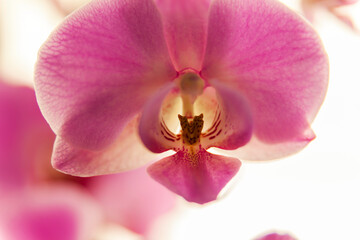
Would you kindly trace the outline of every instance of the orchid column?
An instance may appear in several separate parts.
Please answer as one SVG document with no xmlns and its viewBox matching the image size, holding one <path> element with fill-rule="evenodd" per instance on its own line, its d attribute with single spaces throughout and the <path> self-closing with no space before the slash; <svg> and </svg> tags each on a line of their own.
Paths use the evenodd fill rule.
<svg viewBox="0 0 360 240">
<path fill-rule="evenodd" d="M 37 96 L 41 110 L 57 137 L 52 158 L 53 166 L 63 172 L 74 175 L 85 176 L 105 174 L 128 170 L 140 166 L 157 156 L 153 154 L 172 150 L 176 153 L 153 164 L 148 171 L 153 178 L 189 201 L 204 203 L 214 200 L 220 191 L 237 172 L 241 164 L 238 159 L 211 154 L 205 150 L 211 147 L 229 150 L 229 154 L 246 159 L 272 159 L 286 156 L 300 150 L 315 137 L 310 126 L 325 96 L 328 77 L 328 64 L 326 55 L 318 37 L 312 28 L 297 15 L 276 1 L 268 0 L 151 0 L 99 0 L 90 3 L 68 17 L 50 37 L 40 50 L 35 79 Z M 179 131 L 169 130 L 168 125 L 174 117 L 173 103 L 175 97 L 182 97 L 183 111 L 179 116 Z"/>
</svg>

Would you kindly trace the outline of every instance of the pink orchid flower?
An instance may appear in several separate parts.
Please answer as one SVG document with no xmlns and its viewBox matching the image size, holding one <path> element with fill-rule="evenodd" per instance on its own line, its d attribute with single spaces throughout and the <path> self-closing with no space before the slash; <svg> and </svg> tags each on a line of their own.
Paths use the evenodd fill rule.
<svg viewBox="0 0 360 240">
<path fill-rule="evenodd" d="M 316 137 L 309 127 L 324 99 L 328 80 L 328 64 L 327 57 L 317 35 L 309 24 L 279 2 L 271 0 L 149 0 L 102 0 L 94 1 L 75 12 L 64 21 L 42 46 L 36 67 L 35 84 L 38 102 L 44 116 L 57 136 L 52 157 L 53 166 L 64 173 L 81 176 L 90 176 L 130 170 L 156 158 L 155 154 L 172 150 L 176 153 L 156 162 L 148 168 L 149 175 L 172 191 L 192 202 L 205 203 L 216 199 L 220 191 L 239 170 L 241 162 L 236 158 L 212 154 L 206 150 L 212 147 L 237 151 L 227 153 L 245 159 L 275 159 L 298 151 Z M 176 107 L 179 97 L 182 101 L 182 115 L 178 115 Z"/>
<path fill-rule="evenodd" d="M 288 234 L 281 234 L 275 233 L 272 233 L 268 234 L 264 236 L 258 238 L 255 240 L 297 240 L 297 239 Z"/>
<path fill-rule="evenodd" d="M 50 161 L 52 146 L 55 137 L 43 118 L 36 102 L 34 90 L 26 87 L 15 87 L 0 82 L 0 239 L 3 231 L 7 240 L 85 240 L 92 239 L 97 229 L 108 222 L 116 223 L 138 234 L 145 236 L 150 232 L 152 226 L 159 217 L 173 209 L 175 202 L 175 196 L 151 179 L 146 172 L 145 167 L 130 172 L 92 178 L 81 178 L 71 177 L 58 172 L 51 168 Z"/>
<path fill-rule="evenodd" d="M 351 17 L 345 14 L 340 11 L 341 7 L 358 3 L 359 0 L 301 0 L 301 4 L 305 17 L 310 20 L 309 21 L 313 22 L 315 18 L 315 15 L 316 9 L 323 8 L 334 16 L 339 20 L 348 26 L 352 29 L 358 31 Z"/>
</svg>

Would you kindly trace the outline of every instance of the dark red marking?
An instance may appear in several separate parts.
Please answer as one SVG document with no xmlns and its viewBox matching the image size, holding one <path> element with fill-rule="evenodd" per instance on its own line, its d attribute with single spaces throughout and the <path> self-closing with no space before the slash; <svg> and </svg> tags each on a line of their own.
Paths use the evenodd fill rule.
<svg viewBox="0 0 360 240">
<path fill-rule="evenodd" d="M 175 138 L 175 135 L 169 130 L 168 129 L 165 124 L 165 127 L 162 121 L 160 124 L 162 128 L 169 137 Z"/>
<path fill-rule="evenodd" d="M 211 128 L 207 130 L 207 132 L 211 131 L 215 126 L 220 117 L 221 113 L 220 111 L 219 114 L 218 114 L 216 119 L 213 124 Z"/>
<path fill-rule="evenodd" d="M 216 132 L 218 127 L 221 122 L 221 120 L 219 121 L 218 122 L 215 127 L 215 129 L 211 132 L 204 135 L 204 137 L 210 136 L 211 135 Z"/>
<path fill-rule="evenodd" d="M 222 131 L 222 129 L 220 129 L 218 133 L 215 135 L 218 136 Z"/>
<path fill-rule="evenodd" d="M 165 136 L 164 137 L 164 138 L 170 141 L 175 142 L 175 140 L 171 138 L 169 138 Z"/>
</svg>

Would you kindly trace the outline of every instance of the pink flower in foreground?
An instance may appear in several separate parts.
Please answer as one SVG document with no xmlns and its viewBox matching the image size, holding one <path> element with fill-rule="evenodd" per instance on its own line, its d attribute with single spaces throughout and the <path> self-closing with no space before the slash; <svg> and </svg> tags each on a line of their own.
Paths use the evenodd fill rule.
<svg viewBox="0 0 360 240">
<path fill-rule="evenodd" d="M 101 0 L 92 2 L 67 18 L 49 38 L 40 50 L 35 79 L 37 96 L 42 112 L 57 136 L 52 159 L 53 166 L 60 171 L 73 175 L 88 176 L 118 172 L 135 168 L 155 158 L 155 154 L 171 150 L 177 153 L 153 164 L 147 169 L 151 176 L 172 191 L 193 202 L 204 203 L 214 200 L 220 191 L 237 172 L 241 164 L 238 159 L 209 153 L 207 149 L 211 147 L 237 151 L 228 153 L 244 159 L 273 159 L 288 155 L 300 150 L 315 137 L 310 126 L 325 96 L 328 78 L 328 62 L 320 41 L 314 30 L 297 15 L 275 0 L 215 0 L 211 2 L 206 0 Z M 182 115 L 178 115 L 175 106 L 178 98 L 182 99 Z"/>
<path fill-rule="evenodd" d="M 10 86 L 0 82 L 0 233 L 4 232 L 6 240 L 85 240 L 92 239 L 97 229 L 107 222 L 117 223 L 139 234 L 146 236 L 156 219 L 174 207 L 175 203 L 175 197 L 146 174 L 145 167 L 130 172 L 92 178 L 77 178 L 68 176 L 58 172 L 51 168 L 50 161 L 52 145 L 55 137 L 43 118 L 36 103 L 34 91 L 30 88 Z"/>
<path fill-rule="evenodd" d="M 317 9 L 323 8 L 349 27 L 354 30 L 356 30 L 356 27 L 351 17 L 341 12 L 341 7 L 354 4 L 358 2 L 360 0 L 301 0 L 301 4 L 305 17 L 310 20 L 309 21 L 313 22 L 315 17 L 315 13 Z"/>
<path fill-rule="evenodd" d="M 270 233 L 272 234 L 268 234 L 262 237 L 257 238 L 256 240 L 297 240 L 297 239 L 287 234 L 282 234 L 274 233 Z"/>
</svg>

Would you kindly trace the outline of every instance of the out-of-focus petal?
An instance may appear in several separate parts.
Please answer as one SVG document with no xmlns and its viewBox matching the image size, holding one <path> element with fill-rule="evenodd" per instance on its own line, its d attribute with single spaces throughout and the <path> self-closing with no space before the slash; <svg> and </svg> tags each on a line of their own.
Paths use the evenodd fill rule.
<svg viewBox="0 0 360 240">
<path fill-rule="evenodd" d="M 309 7 L 316 7 L 316 5 L 320 5 L 331 8 L 336 7 L 344 6 L 354 4 L 358 2 L 360 0 L 302 0 L 301 3 Z"/>
<path fill-rule="evenodd" d="M 201 137 L 201 143 L 204 148 L 215 147 L 230 150 L 236 149 L 246 144 L 250 139 L 252 134 L 253 124 L 252 118 L 248 103 L 246 101 L 241 95 L 242 94 L 216 81 L 211 81 L 212 86 L 216 89 L 218 97 L 217 97 L 219 105 L 212 125 Z"/>
<path fill-rule="evenodd" d="M 356 31 L 360 31 L 359 30 L 351 17 L 345 13 L 341 11 L 341 7 L 354 4 L 358 2 L 360 0 L 301 0 L 301 6 L 304 16 L 311 22 L 315 22 L 316 18 L 315 19 L 316 12 L 322 9 L 326 10 L 340 21 L 349 26 L 352 30 Z"/>
<path fill-rule="evenodd" d="M 80 188 L 70 185 L 59 185 L 53 184 L 44 187 L 40 187 L 27 193 L 22 193 L 14 198 L 3 204 L 6 204 L 6 208 L 1 208 L 0 221 L 0 226 L 5 234 L 7 240 L 86 240 L 90 239 L 96 230 L 102 220 L 99 207 L 91 198 L 91 197 Z"/>
<path fill-rule="evenodd" d="M 223 188 L 239 170 L 241 163 L 238 159 L 212 154 L 207 152 L 203 149 L 201 149 L 196 156 L 192 156 L 184 151 L 180 151 L 173 155 L 156 162 L 147 169 L 151 177 L 172 191 L 186 199 L 187 201 L 194 202 L 201 204 L 215 200 L 218 194 Z"/>
<path fill-rule="evenodd" d="M 37 105 L 34 91 L 26 87 L 17 87 L 8 85 L 0 82 L 0 196 L 3 196 L 4 192 L 16 190 L 38 179 L 37 171 L 43 167 L 42 165 L 50 160 L 52 146 L 54 138 L 54 135 L 43 118 Z M 36 141 L 33 140 L 36 136 Z"/>
<path fill-rule="evenodd" d="M 97 177 L 90 179 L 90 183 L 88 186 L 90 190 L 101 204 L 108 219 L 117 223 L 139 234 L 147 234 L 155 220 L 160 216 L 171 210 L 175 205 L 175 195 L 153 180 L 147 173 L 145 167 L 135 170 L 123 173 Z"/>
<path fill-rule="evenodd" d="M 194 68 L 200 70 L 201 65 L 205 49 L 208 18 L 208 11 L 210 3 L 210 0 L 155 0 L 162 15 L 165 37 L 169 48 L 169 52 L 171 56 L 175 66 L 178 71 L 188 67 Z"/>
<path fill-rule="evenodd" d="M 290 235 L 289 234 L 285 234 L 271 233 L 272 234 L 268 234 L 262 237 L 255 239 L 258 240 L 298 240 L 296 239 Z"/>
<path fill-rule="evenodd" d="M 296 145 L 300 142 L 309 141 L 309 126 L 323 101 L 326 91 L 328 79 L 328 63 L 326 55 L 318 37 L 313 29 L 297 15 L 278 2 L 270 0 L 264 1 L 255 0 L 233 1 L 217 0 L 211 5 L 207 46 L 202 73 L 206 79 L 217 79 L 240 91 L 249 103 L 254 123 L 254 135 L 261 142 L 268 145 L 291 142 Z M 257 149 L 262 152 L 267 149 Z"/>
<path fill-rule="evenodd" d="M 53 167 L 58 170 L 67 174 L 78 176 L 90 176 L 108 174 L 129 170 L 143 165 L 160 157 L 149 151 L 142 143 L 137 132 L 139 117 L 137 117 L 127 124 L 118 138 L 112 145 L 100 151 L 92 151 L 74 147 L 58 136 L 55 142 L 52 160 Z"/>
<path fill-rule="evenodd" d="M 161 86 L 175 77 L 176 73 L 172 65 L 164 38 L 160 15 L 153 1 L 149 0 L 101 0 L 92 2 L 68 17 L 50 37 L 40 50 L 36 67 L 35 80 L 36 93 L 41 110 L 54 132 L 72 145 L 82 148 L 100 150 L 112 144 L 117 138 L 123 128 L 141 109 L 148 98 Z"/>
<path fill-rule="evenodd" d="M 161 112 L 163 101 L 168 94 L 174 86 L 174 84 L 169 84 L 161 90 L 159 90 L 157 94 L 150 99 L 148 101 L 145 106 L 140 120 L 139 127 L 139 133 L 142 141 L 149 150 L 155 153 L 160 153 L 172 149 L 181 145 L 180 137 L 177 136 L 167 128 L 166 123 L 163 119 Z"/>
</svg>

